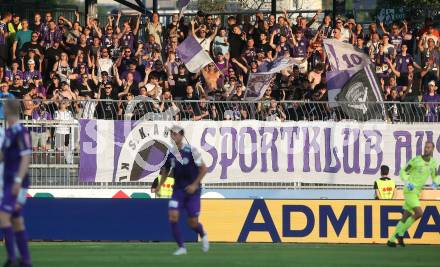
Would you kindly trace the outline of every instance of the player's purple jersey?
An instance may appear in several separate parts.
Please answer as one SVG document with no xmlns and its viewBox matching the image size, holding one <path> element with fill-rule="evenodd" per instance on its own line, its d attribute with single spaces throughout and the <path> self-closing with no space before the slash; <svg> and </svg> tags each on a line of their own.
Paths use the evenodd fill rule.
<svg viewBox="0 0 440 267">
<path fill-rule="evenodd" d="M 167 170 L 172 170 L 173 176 L 175 180 L 174 189 L 175 190 L 183 189 L 194 182 L 199 174 L 199 168 L 203 163 L 201 156 L 197 149 L 189 145 L 184 145 L 179 151 L 173 150 L 169 152 L 164 167 Z"/>
<path fill-rule="evenodd" d="M 15 177 L 19 169 L 20 164 L 22 156 L 30 155 L 32 151 L 30 134 L 26 128 L 21 124 L 17 123 L 7 129 L 6 129 L 4 141 L 2 145 L 2 150 L 4 157 L 4 187 L 11 186 L 14 182 Z M 28 174 L 23 178 L 23 187 L 28 188 L 30 183 Z"/>
</svg>

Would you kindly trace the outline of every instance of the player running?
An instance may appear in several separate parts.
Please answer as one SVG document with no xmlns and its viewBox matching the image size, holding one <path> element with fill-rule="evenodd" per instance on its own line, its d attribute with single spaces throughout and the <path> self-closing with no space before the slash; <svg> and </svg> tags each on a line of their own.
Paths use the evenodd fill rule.
<svg viewBox="0 0 440 267">
<path fill-rule="evenodd" d="M 188 214 L 188 225 L 202 238 L 202 250 L 206 253 L 209 249 L 209 242 L 206 234 L 203 229 L 202 225 L 198 219 L 200 213 L 201 201 L 201 182 L 208 170 L 202 159 L 201 155 L 198 150 L 188 144 L 184 144 L 182 141 L 184 137 L 184 130 L 178 126 L 173 126 L 170 131 L 172 139 L 176 146 L 172 148 L 168 155 L 165 163 L 161 170 L 162 179 L 159 186 L 163 184 L 166 178 L 173 172 L 175 181 L 173 192 L 169 205 L 169 218 L 173 236 L 179 247 L 172 255 L 183 255 L 187 254 L 182 235 L 178 224 L 180 212 L 185 209 Z"/>
<path fill-rule="evenodd" d="M 20 106 L 19 102 L 14 100 L 10 100 L 5 103 L 4 110 L 8 128 L 6 130 L 1 152 L 4 163 L 3 195 L 1 200 L 0 209 L 0 228 L 5 239 L 5 245 L 7 253 L 7 260 L 3 267 L 13 267 L 17 266 L 24 267 L 31 267 L 31 260 L 28 245 L 28 241 L 23 218 L 21 212 L 22 207 L 25 202 L 26 191 L 30 183 L 28 173 L 32 150 L 30 136 L 28 130 L 22 125 L 18 123 Z M 19 262 L 16 256 L 15 245 L 16 244 L 21 257 Z"/>
<path fill-rule="evenodd" d="M 438 164 L 434 158 L 433 160 L 433 154 L 435 146 L 433 142 L 429 141 L 425 143 L 423 155 L 412 158 L 408 163 L 405 168 L 401 169 L 400 174 L 401 179 L 405 182 L 404 193 L 405 202 L 403 207 L 404 211 L 402 218 L 397 225 L 395 232 L 386 244 L 390 247 L 396 247 L 396 239 L 401 246 L 405 246 L 403 238 L 405 233 L 411 226 L 411 225 L 421 217 L 423 213 L 420 203 L 419 196 L 430 175 L 432 179 L 432 188 L 437 189 L 439 184 L 438 169 L 437 170 Z"/>
</svg>

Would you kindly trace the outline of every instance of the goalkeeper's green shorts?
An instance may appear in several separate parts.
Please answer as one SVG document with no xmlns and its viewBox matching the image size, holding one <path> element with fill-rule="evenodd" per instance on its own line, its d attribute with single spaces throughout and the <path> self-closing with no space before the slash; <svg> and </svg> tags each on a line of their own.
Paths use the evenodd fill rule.
<svg viewBox="0 0 440 267">
<path fill-rule="evenodd" d="M 419 194 L 418 192 L 404 192 L 404 196 L 405 202 L 404 201 L 403 209 L 411 213 L 414 213 L 413 209 L 417 207 L 420 207 L 420 203 Z"/>
</svg>

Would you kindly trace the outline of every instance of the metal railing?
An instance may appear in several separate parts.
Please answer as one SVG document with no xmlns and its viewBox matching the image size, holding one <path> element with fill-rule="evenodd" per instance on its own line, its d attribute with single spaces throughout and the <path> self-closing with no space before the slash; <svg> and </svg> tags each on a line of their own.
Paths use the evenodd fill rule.
<svg viewBox="0 0 440 267">
<path fill-rule="evenodd" d="M 427 122 L 431 123 L 438 122 L 440 118 L 440 103 L 402 102 L 385 101 L 381 103 L 377 102 L 361 102 L 357 103 L 314 101 L 277 101 L 272 99 L 253 101 L 244 100 L 238 101 L 215 100 L 223 95 L 211 95 L 200 100 L 167 100 L 161 101 L 147 97 L 138 96 L 132 100 L 109 100 L 105 99 L 99 100 L 94 99 L 86 100 L 63 100 L 67 109 L 75 119 L 134 120 L 182 120 L 186 121 L 191 120 L 257 120 L 326 121 L 330 120 L 337 121 L 348 119 L 360 121 L 371 120 L 382 120 L 392 123 L 410 123 Z M 22 100 L 21 115 L 23 119 L 32 119 L 32 113 L 41 112 L 48 112 L 53 119 L 61 103 L 57 101 L 36 99 L 34 100 Z M 0 119 L 3 119 L 2 103 L 0 99 Z"/>
<path fill-rule="evenodd" d="M 79 169 L 79 119 L 134 120 L 242 120 L 250 119 L 261 120 L 298 121 L 335 121 L 347 119 L 384 121 L 388 123 L 438 123 L 440 118 L 440 103 L 403 103 L 395 102 L 373 103 L 338 103 L 294 101 L 176 101 L 161 102 L 145 98 L 131 101 L 86 100 L 66 102 L 67 106 L 66 112 L 72 115 L 70 120 L 58 120 L 56 114 L 60 108 L 59 103 L 50 101 L 37 102 L 27 101 L 22 102 L 21 121 L 30 130 L 34 150 L 32 155 L 31 174 L 33 188 L 146 188 L 152 184 L 148 182 L 120 183 L 81 182 L 78 177 Z M 294 183 L 262 183 L 216 184 L 215 187 L 236 188 L 262 187 L 279 188 L 310 188 L 310 184 Z M 334 188 L 365 188 L 361 186 L 318 185 L 321 189 L 327 186 Z M 3 99 L 0 103 L 0 121 L 4 126 L 3 109 Z M 207 185 L 208 189 L 214 185 Z M 353 109 L 353 113 L 347 112 Z M 47 116 L 42 113 L 51 114 Z"/>
</svg>

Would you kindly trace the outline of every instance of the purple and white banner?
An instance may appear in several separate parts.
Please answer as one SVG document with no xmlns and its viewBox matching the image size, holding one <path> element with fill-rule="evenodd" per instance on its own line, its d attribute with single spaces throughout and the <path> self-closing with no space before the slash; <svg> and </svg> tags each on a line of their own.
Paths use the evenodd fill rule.
<svg viewBox="0 0 440 267">
<path fill-rule="evenodd" d="M 399 171 L 411 157 L 422 153 L 424 142 L 428 140 L 433 141 L 437 147 L 433 157 L 440 158 L 440 126 L 433 124 L 389 124 L 375 121 L 359 123 L 350 121 L 342 122 L 303 122 L 229 121 L 170 122 L 166 121 L 125 121 L 81 120 L 80 125 L 80 180 L 86 182 L 122 182 L 153 181 L 165 160 L 170 142 L 167 131 L 174 123 L 184 128 L 187 141 L 200 150 L 209 171 L 203 182 L 215 183 L 236 182 L 291 182 L 349 184 L 372 184 L 380 175 L 380 166 L 384 164 L 390 167 L 392 177 L 397 176 Z"/>
<path fill-rule="evenodd" d="M 331 66 L 332 71 L 343 71 L 349 69 L 359 69 L 372 63 L 368 55 L 362 52 L 355 49 L 353 45 L 332 39 L 324 39 L 324 47 L 329 61 Z"/>
<path fill-rule="evenodd" d="M 275 74 L 271 73 L 250 73 L 248 80 L 247 87 L 247 88 L 245 92 L 245 99 L 250 100 L 256 100 L 261 99 L 264 95 L 266 91 L 271 85 L 272 81 L 275 76 Z"/>
</svg>

